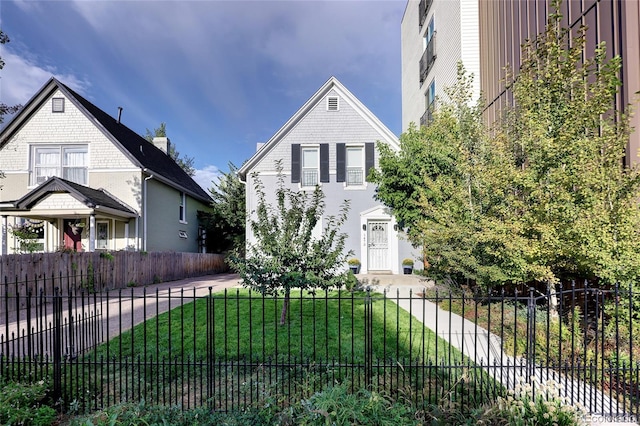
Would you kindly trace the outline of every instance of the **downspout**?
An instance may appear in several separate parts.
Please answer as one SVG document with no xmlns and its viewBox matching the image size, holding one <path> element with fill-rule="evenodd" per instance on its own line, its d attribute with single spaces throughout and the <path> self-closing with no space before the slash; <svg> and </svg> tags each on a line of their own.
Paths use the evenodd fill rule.
<svg viewBox="0 0 640 426">
<path fill-rule="evenodd" d="M 150 175 L 144 178 L 143 191 L 143 251 L 147 252 L 147 180 L 153 179 L 154 175 Z M 147 170 L 148 169 L 144 169 L 143 172 Z"/>
</svg>

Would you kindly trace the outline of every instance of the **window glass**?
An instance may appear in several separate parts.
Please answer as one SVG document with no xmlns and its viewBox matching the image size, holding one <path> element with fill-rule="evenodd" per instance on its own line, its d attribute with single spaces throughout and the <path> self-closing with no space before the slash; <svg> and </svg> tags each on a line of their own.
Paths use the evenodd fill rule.
<svg viewBox="0 0 640 426">
<path fill-rule="evenodd" d="M 186 196 L 184 192 L 180 192 L 179 207 L 179 221 L 184 222 L 186 222 Z"/>
<path fill-rule="evenodd" d="M 79 184 L 86 185 L 88 181 L 88 149 L 85 144 L 84 146 L 34 146 L 32 154 L 33 161 L 31 173 L 31 185 L 37 185 L 45 181 L 50 177 L 55 176 L 60 177 Z"/>
<path fill-rule="evenodd" d="M 347 185 L 363 185 L 364 181 L 364 164 L 363 147 L 347 147 L 346 152 L 347 173 L 346 180 Z"/>
<path fill-rule="evenodd" d="M 88 155 L 86 147 L 69 147 L 63 149 L 63 178 L 74 182 L 87 185 L 87 159 Z"/>
<path fill-rule="evenodd" d="M 35 180 L 34 184 L 39 184 L 43 182 L 48 178 L 52 176 L 59 176 L 59 171 L 60 159 L 59 148 L 36 148 L 35 157 L 35 166 L 34 168 Z"/>
<path fill-rule="evenodd" d="M 426 106 L 429 107 L 431 106 L 435 99 L 435 90 L 436 92 L 435 80 L 433 80 L 429 86 L 427 91 L 426 98 Z"/>
<path fill-rule="evenodd" d="M 108 249 L 109 230 L 109 226 L 108 222 L 96 222 L 96 249 Z"/>
<path fill-rule="evenodd" d="M 304 147 L 302 150 L 302 186 L 314 186 L 318 184 L 319 166 L 319 149 L 316 147 Z"/>
</svg>

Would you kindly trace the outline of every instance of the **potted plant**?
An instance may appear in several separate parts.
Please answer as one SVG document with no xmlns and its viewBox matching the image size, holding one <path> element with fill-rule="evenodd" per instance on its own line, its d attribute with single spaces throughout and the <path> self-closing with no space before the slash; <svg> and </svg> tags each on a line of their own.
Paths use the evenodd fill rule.
<svg viewBox="0 0 640 426">
<path fill-rule="evenodd" d="M 358 274 L 360 270 L 360 266 L 361 264 L 358 258 L 352 258 L 348 260 L 349 267 L 351 271 L 355 274 Z"/>
<path fill-rule="evenodd" d="M 409 258 L 405 258 L 402 262 L 403 269 L 404 275 L 408 275 L 412 274 L 414 263 L 413 259 Z"/>
</svg>

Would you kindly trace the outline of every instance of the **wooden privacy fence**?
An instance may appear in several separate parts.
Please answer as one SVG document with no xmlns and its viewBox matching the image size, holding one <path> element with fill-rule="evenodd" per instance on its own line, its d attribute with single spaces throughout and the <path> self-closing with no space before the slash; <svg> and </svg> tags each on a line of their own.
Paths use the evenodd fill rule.
<svg viewBox="0 0 640 426">
<path fill-rule="evenodd" d="M 40 253 L 0 256 L 0 276 L 3 280 L 0 290 L 0 297 L 5 297 L 6 293 L 10 292 L 9 296 L 26 296 L 29 290 L 36 287 L 43 288 L 47 295 L 52 295 L 54 288 L 58 287 L 65 294 L 70 288 L 84 288 L 89 291 L 97 291 L 147 285 L 155 283 L 219 273 L 229 271 L 222 254 L 185 253 L 177 252 L 123 252 Z M 60 280 L 60 277 L 73 277 L 73 279 Z"/>
</svg>

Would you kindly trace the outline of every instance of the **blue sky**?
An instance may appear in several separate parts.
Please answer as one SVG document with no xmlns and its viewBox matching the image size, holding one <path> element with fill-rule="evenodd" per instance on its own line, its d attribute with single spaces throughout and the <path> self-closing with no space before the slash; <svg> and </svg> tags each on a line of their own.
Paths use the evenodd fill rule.
<svg viewBox="0 0 640 426">
<path fill-rule="evenodd" d="M 0 26 L 12 41 L 1 48 L 0 55 L 6 63 L 0 74 L 0 101 L 10 105 L 27 102 L 52 75 L 76 90 L 103 110 L 116 117 L 118 106 L 123 107 L 122 122 L 140 135 L 166 122 L 168 136 L 181 154 L 194 157 L 198 183 L 207 187 L 219 171 L 228 171 L 228 161 L 240 166 L 255 152 L 256 143 L 267 141 L 328 78 L 334 75 L 396 134 L 401 132 L 400 25 L 406 0 L 262 1 L 113 1 L 20 1 L 1 0 L 0 5 Z"/>
</svg>

